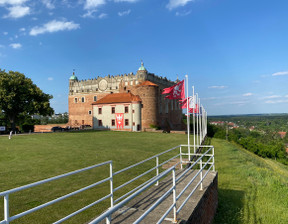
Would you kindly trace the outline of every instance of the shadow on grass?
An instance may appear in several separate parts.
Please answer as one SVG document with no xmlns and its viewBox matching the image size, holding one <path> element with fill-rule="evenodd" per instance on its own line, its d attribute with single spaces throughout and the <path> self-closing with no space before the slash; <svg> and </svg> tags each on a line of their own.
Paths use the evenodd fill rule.
<svg viewBox="0 0 288 224">
<path fill-rule="evenodd" d="M 216 214 L 214 220 L 213 224 L 239 224 L 243 223 L 244 198 L 245 192 L 243 191 L 227 189 L 223 189 L 219 188 L 218 191 L 218 206 Z"/>
</svg>

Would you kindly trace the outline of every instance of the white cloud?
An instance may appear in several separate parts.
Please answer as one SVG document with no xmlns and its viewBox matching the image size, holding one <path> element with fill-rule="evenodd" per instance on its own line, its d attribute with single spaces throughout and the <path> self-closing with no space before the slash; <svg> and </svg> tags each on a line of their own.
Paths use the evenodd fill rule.
<svg viewBox="0 0 288 224">
<path fill-rule="evenodd" d="M 85 10 L 92 10 L 102 5 L 106 4 L 106 1 L 104 0 L 86 0 L 84 7 Z"/>
<path fill-rule="evenodd" d="M 52 77 L 48 77 L 47 81 L 48 80 L 49 81 L 53 81 L 55 79 Z"/>
<path fill-rule="evenodd" d="M 241 96 L 252 96 L 254 94 L 252 93 L 246 93 Z"/>
<path fill-rule="evenodd" d="M 137 0 L 114 0 L 114 2 L 128 2 L 133 3 L 139 1 Z"/>
<path fill-rule="evenodd" d="M 42 0 L 42 3 L 49 9 L 54 9 L 55 7 L 53 3 L 52 4 L 51 0 Z"/>
<path fill-rule="evenodd" d="M 228 87 L 226 86 L 211 86 L 207 88 L 216 89 L 223 89 Z"/>
<path fill-rule="evenodd" d="M 98 17 L 99 19 L 103 19 L 107 17 L 108 15 L 105 13 L 101 13 Z"/>
<path fill-rule="evenodd" d="M 15 49 L 18 49 L 22 47 L 23 46 L 19 43 L 13 43 L 8 46 L 10 46 Z"/>
<path fill-rule="evenodd" d="M 34 36 L 45 33 L 50 33 L 67 30 L 74 30 L 80 28 L 80 25 L 73 22 L 70 22 L 53 20 L 45 24 L 41 27 L 36 26 L 31 29 L 29 34 L 32 36 Z"/>
<path fill-rule="evenodd" d="M 288 100 L 269 100 L 264 102 L 267 104 L 271 104 L 282 103 L 287 103 L 288 101 Z"/>
<path fill-rule="evenodd" d="M 81 17 L 85 18 L 90 17 L 90 18 L 94 18 L 94 17 L 93 13 L 97 12 L 97 10 L 88 10 L 90 11 L 86 11 L 88 12 L 86 13 Z"/>
<path fill-rule="evenodd" d="M 169 3 L 165 6 L 170 10 L 174 9 L 178 7 L 184 6 L 189 2 L 194 1 L 196 0 L 169 0 Z"/>
<path fill-rule="evenodd" d="M 2 18 L 20 18 L 30 14 L 30 8 L 26 6 L 14 5 L 16 6 L 14 6 L 7 8 L 9 10 L 9 14 L 3 16 L 5 17 Z"/>
<path fill-rule="evenodd" d="M 178 16 L 186 16 L 190 14 L 191 12 L 192 11 L 189 11 L 185 12 L 176 12 L 175 15 Z"/>
<path fill-rule="evenodd" d="M 3 35 L 8 35 L 8 32 L 3 32 Z"/>
<path fill-rule="evenodd" d="M 21 32 L 25 32 L 27 30 L 24 28 L 20 28 L 19 31 Z"/>
<path fill-rule="evenodd" d="M 273 95 L 269 96 L 263 97 L 263 99 L 270 99 L 281 98 L 281 96 L 277 95 Z"/>
<path fill-rule="evenodd" d="M 120 12 L 118 12 L 118 15 L 121 16 L 125 16 L 130 14 L 131 12 L 130 8 L 129 10 L 124 11 Z"/>
<path fill-rule="evenodd" d="M 19 5 L 23 4 L 29 0 L 0 0 L 0 5 Z"/>
<path fill-rule="evenodd" d="M 0 45 L 0 48 L 5 48 L 5 46 L 4 45 Z"/>
<path fill-rule="evenodd" d="M 277 76 L 288 75 L 288 71 L 284 71 L 282 72 L 277 72 L 272 74 L 272 76 Z"/>
</svg>

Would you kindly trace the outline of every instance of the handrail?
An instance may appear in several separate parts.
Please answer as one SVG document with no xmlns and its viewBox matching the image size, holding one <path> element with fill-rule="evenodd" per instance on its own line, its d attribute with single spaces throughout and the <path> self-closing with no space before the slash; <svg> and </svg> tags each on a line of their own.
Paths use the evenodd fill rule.
<svg viewBox="0 0 288 224">
<path fill-rule="evenodd" d="M 103 213 L 95 219 L 88 223 L 90 224 L 94 224 L 99 222 L 109 216 L 116 211 L 121 207 L 127 203 L 141 193 L 149 187 L 151 186 L 160 179 L 170 172 L 175 167 L 172 167 L 167 170 L 163 172 L 156 178 L 140 189 L 113 207 L 108 209 L 107 211 Z"/>
<path fill-rule="evenodd" d="M 104 165 L 105 165 L 112 162 L 111 160 L 98 164 L 94 165 L 81 169 L 80 169 L 66 173 L 64 174 L 49 178 L 39 181 L 29 184 L 19 187 L 8 190 L 1 192 L 0 191 L 0 196 L 5 196 L 5 195 L 13 193 L 19 191 L 36 186 L 42 184 L 55 180 L 72 175 L 78 173 L 91 169 Z"/>
</svg>

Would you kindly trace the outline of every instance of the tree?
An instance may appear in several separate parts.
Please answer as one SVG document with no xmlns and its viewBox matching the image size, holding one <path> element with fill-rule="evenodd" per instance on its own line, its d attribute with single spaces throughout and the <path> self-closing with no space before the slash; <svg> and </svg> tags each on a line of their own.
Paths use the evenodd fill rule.
<svg viewBox="0 0 288 224">
<path fill-rule="evenodd" d="M 11 124 L 12 130 L 15 130 L 16 122 L 19 122 L 19 119 L 24 117 L 28 115 L 38 114 L 43 115 L 52 115 L 54 111 L 50 106 L 49 100 L 52 99 L 52 95 L 46 94 L 38 87 L 33 83 L 31 79 L 26 77 L 22 73 L 10 71 L 8 73 L 0 69 L 0 109 L 4 115 L 6 119 L 8 119 Z"/>
</svg>

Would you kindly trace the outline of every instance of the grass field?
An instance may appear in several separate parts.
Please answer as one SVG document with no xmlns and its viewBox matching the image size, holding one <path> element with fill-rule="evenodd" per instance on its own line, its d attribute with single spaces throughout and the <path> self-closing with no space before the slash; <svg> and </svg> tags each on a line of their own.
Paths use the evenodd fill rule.
<svg viewBox="0 0 288 224">
<path fill-rule="evenodd" d="M 0 191 L 6 190 L 44 179 L 109 160 L 113 160 L 113 169 L 116 171 L 161 152 L 180 144 L 185 144 L 187 141 L 187 136 L 179 134 L 145 133 L 111 132 L 99 132 L 92 131 L 86 132 L 57 133 L 16 136 L 10 140 L 6 137 L 0 136 Z M 10 215 L 11 216 L 78 189 L 93 183 L 100 179 L 107 178 L 109 174 L 109 168 L 106 164 L 106 167 L 93 169 L 84 173 L 53 182 L 53 185 L 48 183 L 22 192 L 13 194 L 9 197 L 11 210 Z M 59 219 L 109 193 L 109 183 L 107 182 L 96 189 L 90 190 L 51 206 L 19 219 L 14 223 L 50 223 Z M 90 209 L 71 219 L 69 223 L 83 223 L 88 221 L 101 211 L 101 206 L 105 207 L 109 206 L 109 199 L 101 204 Z M 125 172 L 125 175 L 115 177 L 114 182 L 118 184 L 125 181 L 150 168 L 151 163 L 155 164 L 155 160 L 150 163 L 146 163 L 132 171 Z M 3 204 L 2 201 L 0 205 L 1 210 L 0 217 L 1 221 L 3 218 Z M 133 188 L 132 184 L 129 188 Z M 161 159 L 164 161 L 165 157 Z"/>
<path fill-rule="evenodd" d="M 11 140 L 6 137 L 0 136 L 0 191 L 2 191 L 34 182 L 43 179 L 82 168 L 108 160 L 113 160 L 114 171 L 116 171 L 180 144 L 185 144 L 188 136 L 177 134 L 110 132 L 92 132 L 83 132 L 58 133 L 16 136 Z M 215 147 L 215 153 L 216 169 L 219 173 L 219 204 L 217 214 L 215 218 L 215 224 L 234 224 L 259 223 L 263 224 L 288 223 L 288 168 L 274 161 L 260 158 L 235 145 L 222 140 L 213 139 L 212 143 Z M 109 172 L 108 166 L 56 181 L 53 185 L 48 183 L 10 196 L 10 215 L 13 215 L 88 185 L 100 179 L 107 177 Z M 57 220 L 107 194 L 108 183 L 101 185 L 98 189 L 93 189 L 19 219 L 11 223 L 50 223 Z M 90 209 L 71 219 L 66 223 L 85 223 L 101 211 L 101 208 L 109 206 L 109 199 L 101 204 Z M 127 172 L 122 176 L 115 178 L 115 182 L 120 183 L 132 178 L 152 164 L 147 163 L 135 170 Z M 0 220 L 3 220 L 3 203 L 0 202 Z"/>
<path fill-rule="evenodd" d="M 218 171 L 219 203 L 218 210 L 214 224 L 253 224 L 257 223 L 262 224 L 288 224 L 288 167 L 269 159 L 263 159 L 243 149 L 238 146 L 219 139 L 213 139 L 212 143 L 215 147 L 216 169 Z"/>
</svg>

